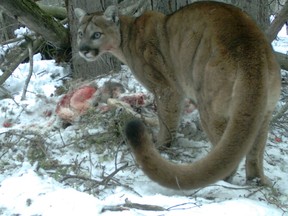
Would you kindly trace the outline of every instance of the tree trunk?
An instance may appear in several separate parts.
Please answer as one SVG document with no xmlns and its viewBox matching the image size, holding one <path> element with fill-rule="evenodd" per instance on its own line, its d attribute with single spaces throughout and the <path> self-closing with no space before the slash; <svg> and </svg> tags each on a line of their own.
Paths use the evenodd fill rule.
<svg viewBox="0 0 288 216">
<path fill-rule="evenodd" d="M 182 7 L 198 0 L 152 0 L 151 2 L 151 6 L 152 10 L 160 11 L 161 12 L 165 14 L 170 14 L 174 12 Z"/>
<path fill-rule="evenodd" d="M 280 11 L 276 16 L 275 18 L 269 27 L 266 31 L 267 36 L 271 43 L 275 38 L 276 38 L 278 33 L 281 29 L 285 23 L 286 22 L 288 21 L 288 1 L 284 4 L 283 8 Z"/>
<path fill-rule="evenodd" d="M 254 1 L 248 0 L 226 0 L 227 3 L 230 3 L 242 9 L 250 15 L 258 24 L 261 29 L 264 30 L 269 26 L 269 13 L 268 8 L 269 10 L 269 4 L 268 0 L 252 0 Z"/>
<path fill-rule="evenodd" d="M 62 20 L 67 18 L 67 11 L 65 7 L 56 6 L 46 5 L 40 2 L 37 2 L 37 5 L 48 14 L 51 16 L 56 18 L 57 19 L 58 19 Z"/>
<path fill-rule="evenodd" d="M 0 9 L 0 33 L 1 31 L 0 38 L 0 43 L 10 39 L 14 38 L 14 31 L 18 28 L 18 24 L 20 24 L 14 19 L 12 19 L 3 12 L 5 11 Z"/>
<path fill-rule="evenodd" d="M 56 21 L 50 16 L 43 12 L 36 3 L 30 0 L 0 0 L 0 6 L 6 10 L 4 11 L 9 13 L 8 14 L 15 18 L 22 23 L 32 30 L 42 35 L 44 39 L 50 42 L 54 45 L 59 48 L 65 48 L 69 47 L 69 38 L 68 31 L 61 24 Z"/>
<path fill-rule="evenodd" d="M 100 59 L 94 62 L 88 62 L 78 55 L 78 50 L 76 44 L 78 24 L 78 21 L 74 14 L 74 8 L 81 8 L 88 12 L 103 11 L 107 6 L 112 4 L 114 2 L 109 0 L 103 1 L 87 0 L 85 1 L 71 0 L 66 1 L 68 10 L 68 14 L 70 30 L 71 37 L 72 57 L 72 61 L 73 77 L 76 78 L 84 78 L 84 79 L 96 77 L 98 75 L 104 74 L 113 71 L 119 71 L 121 63 L 114 57 L 108 54 L 103 55 Z"/>
<path fill-rule="evenodd" d="M 288 55 L 278 52 L 275 52 L 277 59 L 282 69 L 287 70 L 288 72 Z"/>
</svg>

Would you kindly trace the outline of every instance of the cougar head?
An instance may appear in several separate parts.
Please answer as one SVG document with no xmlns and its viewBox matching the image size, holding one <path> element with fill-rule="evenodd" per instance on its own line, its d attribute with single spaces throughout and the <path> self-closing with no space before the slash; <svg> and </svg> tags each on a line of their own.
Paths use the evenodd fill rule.
<svg viewBox="0 0 288 216">
<path fill-rule="evenodd" d="M 86 13 L 83 9 L 77 8 L 74 10 L 75 14 L 79 21 L 79 26 L 77 34 L 77 44 L 79 49 L 79 53 L 82 57 L 88 61 L 93 61 L 97 59 L 97 57 L 106 52 L 111 52 L 115 51 L 119 47 L 121 40 L 118 13 L 118 9 L 114 6 L 110 6 L 103 12 L 98 12 L 90 14 Z"/>
</svg>

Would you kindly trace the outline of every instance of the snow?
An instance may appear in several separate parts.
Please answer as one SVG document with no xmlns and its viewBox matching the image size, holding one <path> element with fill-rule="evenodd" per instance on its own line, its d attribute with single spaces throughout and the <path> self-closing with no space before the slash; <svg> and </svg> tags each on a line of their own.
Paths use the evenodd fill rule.
<svg viewBox="0 0 288 216">
<path fill-rule="evenodd" d="M 272 189 L 245 184 L 245 173 L 242 161 L 232 183 L 221 181 L 199 190 L 183 191 L 177 191 L 164 188 L 151 181 L 136 167 L 130 152 L 126 145 L 122 144 L 115 145 L 97 140 L 97 133 L 107 133 L 105 124 L 112 123 L 105 114 L 96 128 L 79 122 L 66 128 L 62 128 L 59 120 L 55 114 L 56 105 L 61 97 L 55 94 L 56 87 L 62 85 L 62 78 L 69 73 L 69 67 L 57 66 L 53 60 L 41 60 L 39 54 L 34 56 L 34 64 L 33 75 L 29 85 L 26 101 L 20 100 L 25 80 L 29 70 L 29 63 L 21 64 L 3 86 L 13 93 L 15 101 L 10 98 L 2 99 L 0 107 L 0 214 L 5 216 L 16 215 L 26 216 L 35 215 L 52 216 L 63 215 L 134 215 L 187 215 L 202 216 L 209 215 L 273 216 L 288 215 L 288 135 L 272 128 L 270 132 L 265 155 L 265 172 L 274 184 Z M 193 148 L 189 147 L 190 140 L 179 134 L 184 150 L 179 153 L 184 155 L 181 160 L 195 160 L 198 150 L 202 156 L 210 146 L 204 140 L 193 141 Z M 148 93 L 140 84 L 135 81 L 127 68 L 123 66 L 123 71 L 118 75 L 97 80 L 98 85 L 102 85 L 107 79 L 120 80 L 129 91 L 142 92 Z M 45 153 L 51 164 L 61 167 L 61 169 L 43 168 L 41 159 L 27 159 L 32 150 Z M 282 31 L 273 45 L 276 50 L 286 53 L 288 46 L 288 38 Z M 162 207 L 163 211 L 156 211 L 133 208 L 124 205 L 127 200 L 133 203 Z M 72 177 L 83 176 L 94 181 L 67 181 L 68 177 Z M 116 174 L 107 183 L 101 181 L 117 170 Z M 89 145 L 83 140 L 83 136 L 94 138 Z M 172 157 L 168 150 L 163 156 Z M 116 210 L 111 212 L 112 207 L 120 207 Z M 5 122 L 11 123 L 10 127 L 5 126 Z M 114 138 L 108 133 L 108 140 Z M 176 152 L 177 146 L 170 151 Z M 24 133 L 12 136 L 9 132 L 17 134 Z M 195 151 L 192 156 L 189 151 Z"/>
<path fill-rule="evenodd" d="M 47 176 L 40 176 L 34 172 L 32 167 L 24 163 L 22 168 L 16 172 L 13 176 L 2 181 L 0 191 L 0 195 L 1 205 L 11 210 L 3 212 L 3 215 L 9 215 L 13 212 L 18 212 L 22 215 L 80 215 L 83 213 L 83 209 L 89 209 L 90 214 L 84 214 L 87 215 L 92 215 L 92 213 L 98 212 L 101 205 L 99 201 L 92 196 L 85 193 L 79 192 L 71 188 L 65 188 L 53 179 Z"/>
<path fill-rule="evenodd" d="M 128 194 L 124 191 L 119 191 L 107 197 L 103 201 L 92 196 L 74 189 L 65 187 L 46 175 L 40 176 L 33 171 L 33 167 L 24 163 L 20 170 L 17 170 L 15 174 L 11 177 L 7 178 L 1 182 L 0 197 L 2 209 L 0 209 L 3 215 L 10 215 L 17 212 L 23 215 L 55 215 L 53 216 L 62 215 L 96 215 L 101 213 L 103 207 L 108 205 L 116 205 L 123 202 L 124 197 L 135 202 L 162 206 L 167 209 L 162 215 L 226 215 L 245 215 L 250 216 L 263 215 L 272 216 L 281 215 L 281 211 L 277 210 L 266 204 L 241 198 L 215 203 L 211 203 L 200 206 L 201 200 L 194 201 L 184 196 L 167 196 L 159 194 L 153 195 L 149 195 L 140 198 L 132 194 Z M 119 212 L 103 212 L 102 215 L 159 215 L 159 212 L 134 210 Z M 235 208 L 240 210 L 235 212 Z"/>
</svg>

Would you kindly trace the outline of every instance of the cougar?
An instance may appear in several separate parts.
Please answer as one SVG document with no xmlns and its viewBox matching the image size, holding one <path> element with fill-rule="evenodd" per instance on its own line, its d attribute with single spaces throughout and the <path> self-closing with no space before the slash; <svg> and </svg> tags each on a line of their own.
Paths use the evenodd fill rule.
<svg viewBox="0 0 288 216">
<path fill-rule="evenodd" d="M 136 78 L 149 90 L 155 95 L 160 128 L 157 141 L 158 145 L 170 145 L 175 137 L 182 109 L 183 99 L 190 98 L 197 106 L 202 126 L 213 146 L 212 150 L 203 158 L 193 163 L 183 164 L 175 164 L 161 157 L 142 122 L 137 120 L 129 122 L 126 127 L 126 135 L 137 162 L 148 177 L 163 186 L 176 189 L 192 189 L 206 186 L 217 181 L 228 177 L 235 172 L 240 161 L 246 156 L 246 177 L 248 181 L 256 179 L 260 184 L 269 184 L 268 178 L 264 175 L 263 166 L 263 157 L 270 119 L 280 93 L 280 71 L 271 46 L 265 36 L 250 17 L 243 11 L 231 5 L 214 2 L 197 2 L 184 7 L 172 14 L 167 16 L 159 12 L 149 11 L 136 18 L 118 14 L 117 6 L 109 6 L 105 11 L 88 14 L 81 9 L 75 9 L 75 13 L 79 20 L 79 26 L 77 42 L 80 55 L 88 61 L 96 60 L 102 53 L 110 53 L 129 66 Z"/>
</svg>

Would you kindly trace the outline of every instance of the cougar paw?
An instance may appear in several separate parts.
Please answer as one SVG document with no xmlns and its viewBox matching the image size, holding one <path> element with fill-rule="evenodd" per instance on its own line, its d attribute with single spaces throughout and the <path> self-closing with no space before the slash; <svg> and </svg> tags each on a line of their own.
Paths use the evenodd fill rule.
<svg viewBox="0 0 288 216">
<path fill-rule="evenodd" d="M 172 142 L 168 142 L 170 141 L 166 142 L 159 142 L 161 143 L 157 142 L 156 145 L 157 147 L 158 145 L 158 149 L 162 149 L 163 147 L 163 149 L 170 148 L 172 146 Z"/>
<path fill-rule="evenodd" d="M 268 177 L 264 176 L 265 177 L 247 178 L 246 183 L 250 185 L 262 186 L 267 187 L 271 187 L 273 186 L 272 182 Z"/>
<path fill-rule="evenodd" d="M 170 148 L 173 144 L 173 140 L 175 140 L 170 137 L 172 136 L 165 136 L 163 139 L 163 136 L 159 135 L 158 134 L 156 145 L 159 149 L 159 147 Z"/>
</svg>

